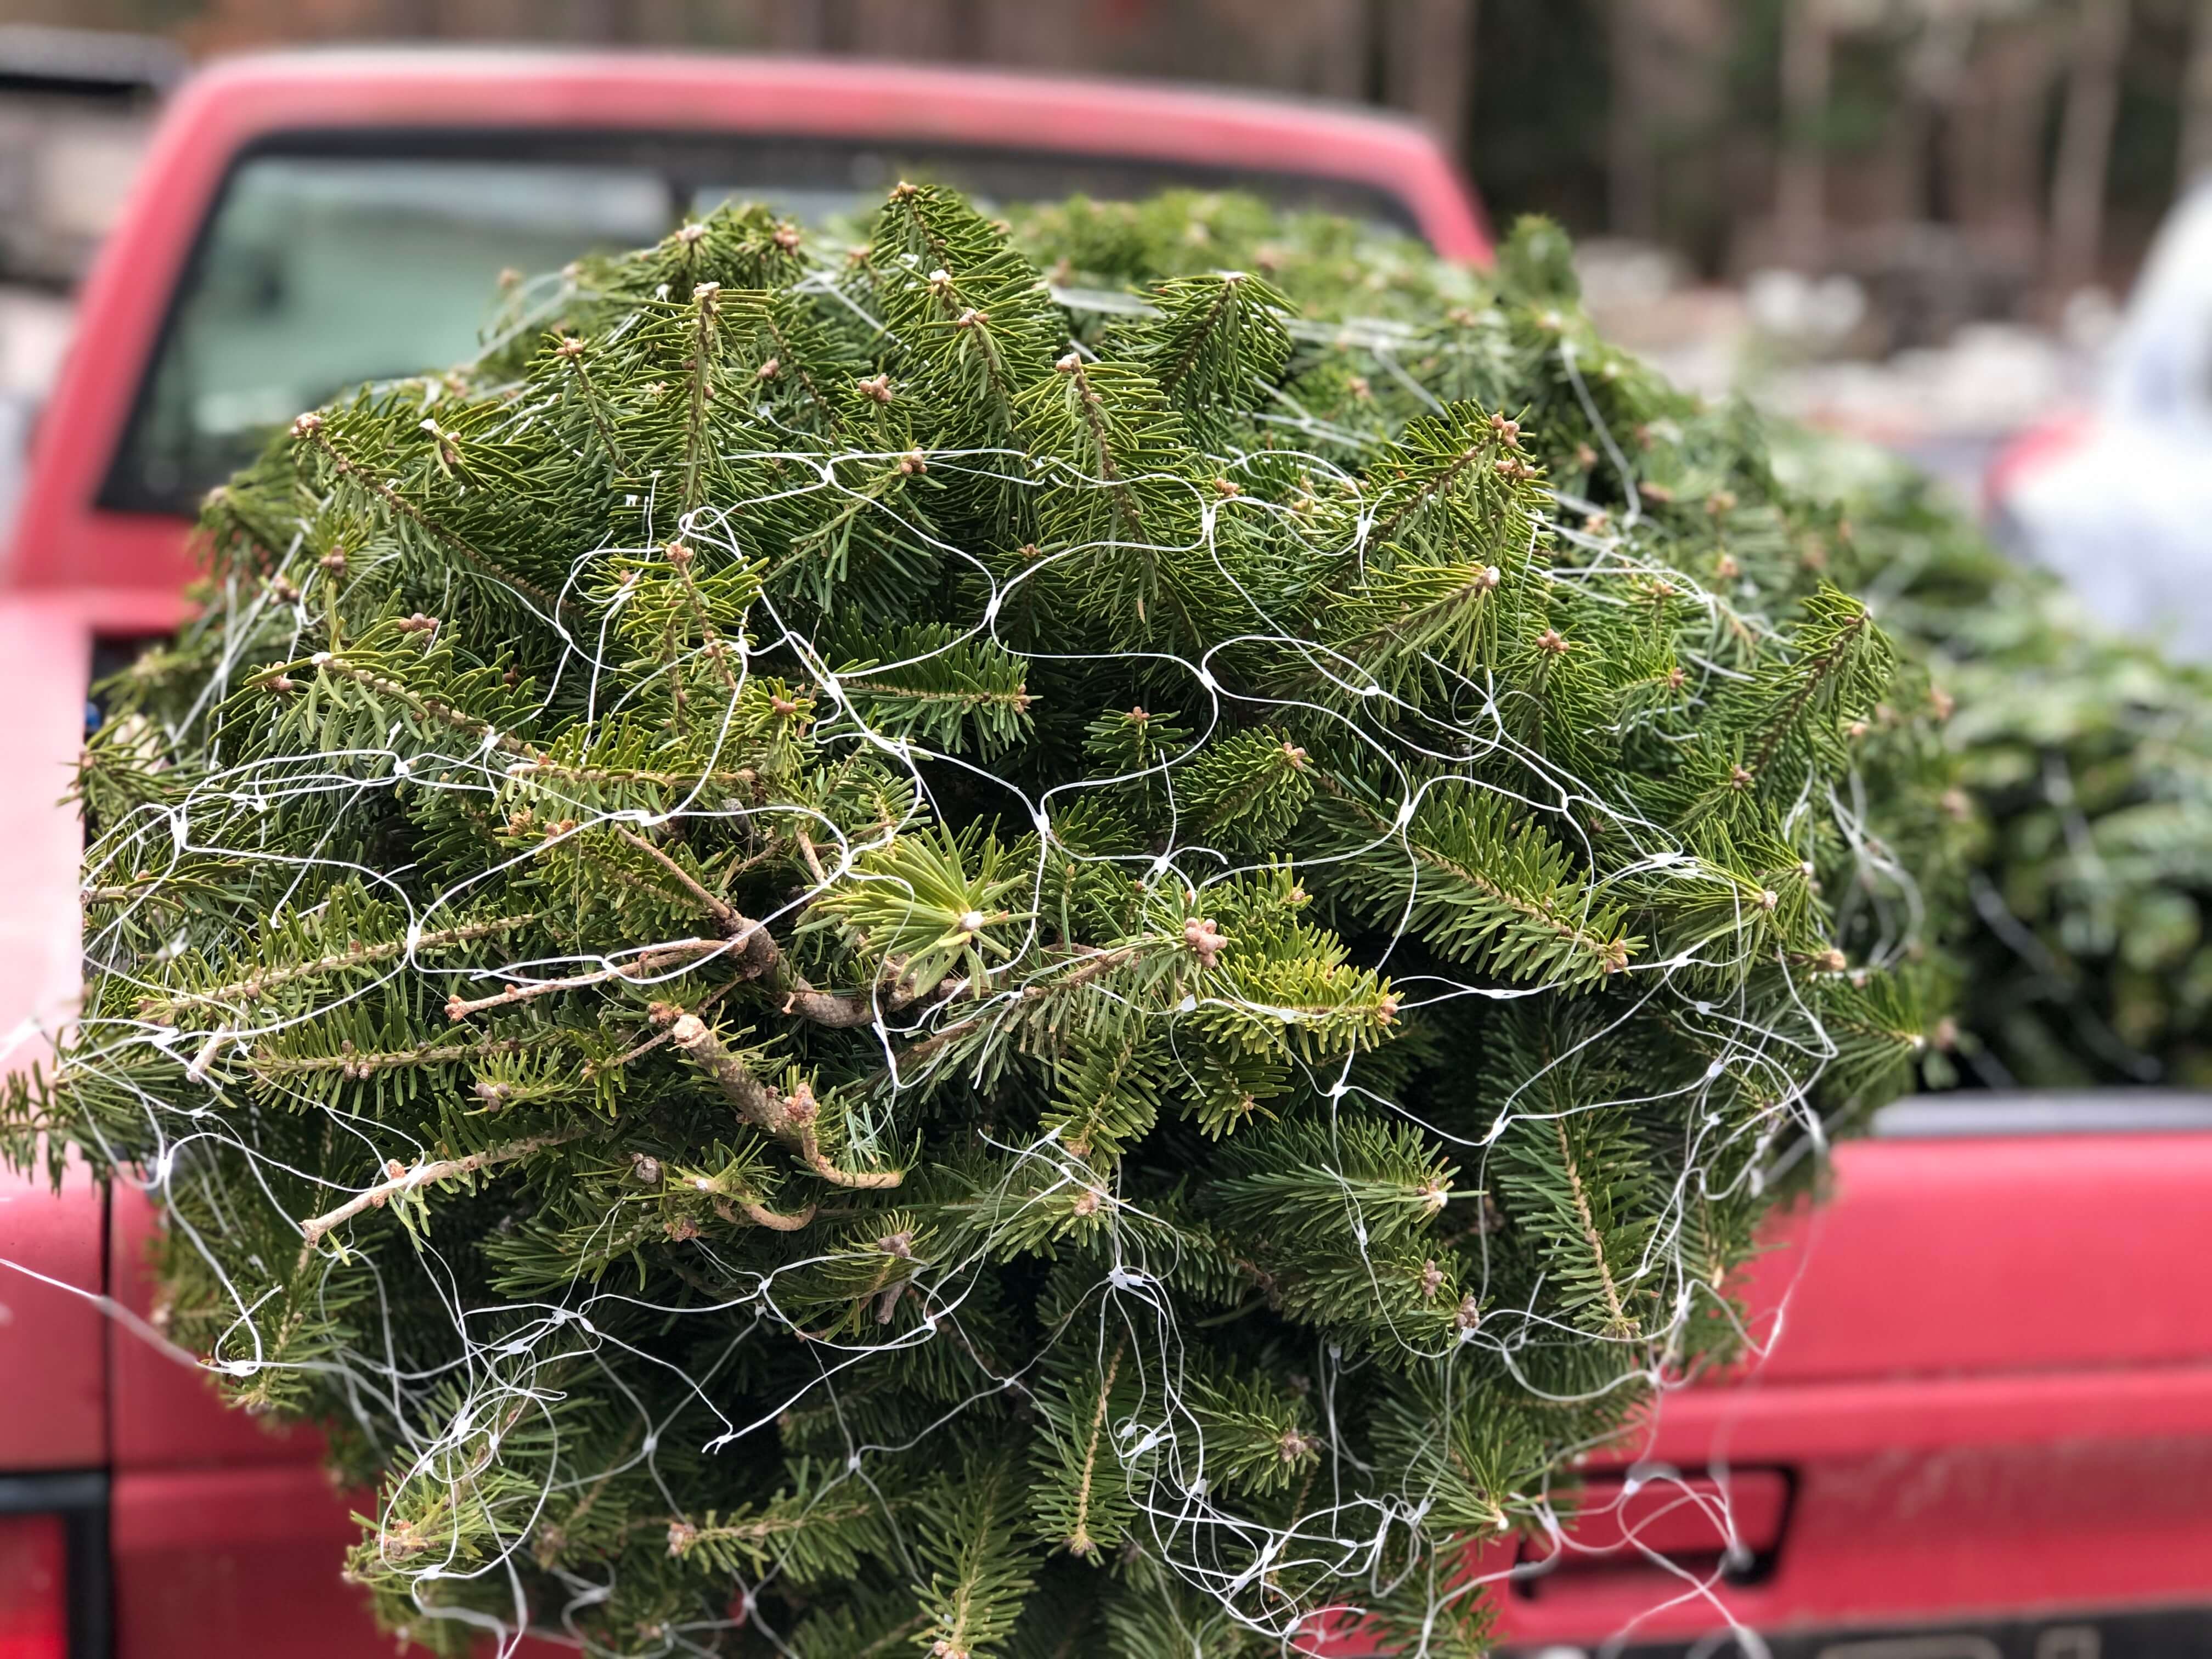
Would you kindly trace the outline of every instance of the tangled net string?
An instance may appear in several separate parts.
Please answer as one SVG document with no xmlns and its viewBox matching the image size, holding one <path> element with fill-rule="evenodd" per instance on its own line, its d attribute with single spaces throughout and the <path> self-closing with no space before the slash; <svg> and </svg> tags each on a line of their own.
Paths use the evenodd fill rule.
<svg viewBox="0 0 2212 1659">
<path fill-rule="evenodd" d="M 396 1626 L 447 1650 L 536 1625 L 604 1654 L 1476 1653 L 1515 1550 L 1573 1551 L 1568 1461 L 1606 1444 L 1656 1393 L 1745 1350 L 1729 1281 L 1777 1194 L 1802 1187 L 1831 1124 L 1893 1091 L 1923 1042 L 1913 877 L 1868 809 L 1869 756 L 1914 739 L 1865 611 L 1798 570 L 1788 503 L 1674 501 L 1631 463 L 1606 352 L 1536 304 L 1411 325 L 1298 323 L 1265 282 L 1235 273 L 1168 282 L 1147 298 L 1053 287 L 957 197 L 902 185 L 864 258 L 823 268 L 756 209 L 531 291 L 482 362 L 313 414 L 212 503 L 206 617 L 125 677 L 86 762 L 88 1000 L 49 1090 L 17 1093 L 16 1115 L 143 1178 L 167 1211 L 164 1319 L 249 1404 L 324 1418 L 341 1468 L 382 1487 L 353 1567 Z M 1654 1557 L 1721 1621 L 1719 1575 Z M 1502 406 L 1525 360 L 1556 404 Z M 1760 593 L 1711 560 L 1790 565 Z"/>
</svg>

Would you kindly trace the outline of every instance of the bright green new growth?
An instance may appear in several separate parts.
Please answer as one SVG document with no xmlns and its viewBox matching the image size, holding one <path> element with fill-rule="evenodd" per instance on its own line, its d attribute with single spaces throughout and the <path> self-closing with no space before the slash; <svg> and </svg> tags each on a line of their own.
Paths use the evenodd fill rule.
<svg viewBox="0 0 2212 1659">
<path fill-rule="evenodd" d="M 13 1100 L 19 1158 L 42 1130 L 149 1174 L 170 1211 L 169 1328 L 215 1357 L 239 1398 L 328 1419 L 348 1469 L 383 1486 L 354 1570 L 416 1638 L 457 1650 L 486 1622 L 568 1628 L 599 1653 L 1259 1655 L 1358 1612 L 1393 1653 L 1479 1652 L 1486 1617 L 1468 1542 L 1547 1524 L 1564 1458 L 1611 1435 L 1652 1389 L 1741 1347 L 1728 1285 L 1777 1190 L 1803 1181 L 1824 1130 L 1899 1088 L 1929 1029 L 1892 860 L 1860 823 L 1861 752 L 1917 788 L 1887 646 L 1859 604 L 1802 565 L 1763 587 L 1710 568 L 1755 460 L 1658 520 L 1655 469 L 1547 435 L 1572 413 L 1638 445 L 1606 355 L 1532 291 L 1393 334 L 1419 413 L 1388 421 L 1349 357 L 1382 337 L 1305 325 L 1258 275 L 1185 272 L 1134 305 L 1058 299 L 1003 232 L 945 193 L 901 185 L 862 258 L 820 268 L 765 214 L 734 211 L 575 276 L 543 331 L 447 380 L 406 383 L 320 411 L 212 501 L 207 617 L 128 676 L 87 760 L 88 1000 L 50 1087 Z M 1793 549 L 1820 515 L 1785 500 L 1743 538 Z"/>
</svg>

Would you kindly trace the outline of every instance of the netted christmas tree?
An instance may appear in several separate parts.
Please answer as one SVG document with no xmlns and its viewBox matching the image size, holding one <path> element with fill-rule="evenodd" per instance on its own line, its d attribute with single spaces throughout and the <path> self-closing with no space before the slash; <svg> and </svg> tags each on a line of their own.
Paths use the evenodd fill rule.
<svg viewBox="0 0 2212 1659">
<path fill-rule="evenodd" d="M 1262 270 L 1314 316 L 1343 319 L 1301 343 L 1350 395 L 1311 395 L 1326 377 L 1310 372 L 1299 389 L 1332 426 L 1387 437 L 1425 412 L 1431 391 L 1462 384 L 1468 338 L 1480 338 L 1492 375 L 1480 394 L 1531 406 L 1561 516 L 1610 543 L 1632 510 L 1607 447 L 1617 443 L 1640 482 L 1631 539 L 1653 544 L 1732 602 L 1764 609 L 1826 576 L 1864 598 L 1898 649 L 1905 671 L 1860 744 L 1856 816 L 1878 857 L 1837 914 L 1846 943 L 1880 954 L 1889 939 L 1940 961 L 1960 1000 L 1920 1066 L 1927 1084 L 2040 1087 L 2212 1082 L 2212 678 L 2141 641 L 2103 632 L 2050 574 L 2008 561 L 1924 476 L 1863 446 L 1760 418 L 1742 404 L 1705 404 L 1597 339 L 1581 314 L 1562 240 L 1530 233 L 1507 253 L 1504 289 L 1404 240 L 1327 218 L 1275 215 L 1247 198 L 1188 195 L 1138 205 L 1074 202 L 1024 214 L 1018 232 L 1061 283 L 1109 290 L 1224 262 Z M 1557 320 L 1553 352 L 1530 351 L 1513 317 L 1532 305 Z M 1438 334 L 1434 320 L 1453 312 L 1483 331 Z M 1586 402 L 1565 370 L 1569 352 L 1585 368 Z"/>
<path fill-rule="evenodd" d="M 1469 1544 L 1547 1528 L 1572 1501 L 1565 1460 L 1611 1437 L 1655 1390 L 1741 1351 L 1730 1279 L 1778 1193 L 1806 1186 L 1825 1134 L 1904 1085 L 1940 1017 L 1893 852 L 1865 829 L 1869 787 L 1936 823 L 1924 684 L 1899 679 L 1882 633 L 1804 556 L 1822 514 L 1765 489 L 1762 459 L 1637 432 L 1636 379 L 1547 292 L 1558 251 L 1540 228 L 1516 246 L 1498 302 L 1389 327 L 1311 326 L 1252 270 L 1156 271 L 1142 295 L 1057 292 L 1000 227 L 936 188 L 900 186 L 862 249 L 824 259 L 759 210 L 727 210 L 635 257 L 580 265 L 483 362 L 313 413 L 210 503 L 204 617 L 125 676 L 83 765 L 89 987 L 52 1076 L 17 1085 L 6 1115 L 15 1158 L 71 1141 L 166 1206 L 165 1317 L 245 1404 L 319 1418 L 344 1471 L 380 1487 L 353 1568 L 396 1626 L 444 1649 L 531 1622 L 611 1653 L 1226 1656 L 1311 1647 L 1355 1624 L 1388 1653 L 1479 1652 L 1488 1606 Z"/>
<path fill-rule="evenodd" d="M 1773 421 L 1743 399 L 1711 401 L 1685 392 L 1600 333 L 1583 310 L 1570 240 L 1547 220 L 1524 219 L 1489 272 L 1441 259 L 1413 239 L 1324 215 L 1281 213 L 1238 194 L 1178 192 L 1137 204 L 1074 199 L 1019 214 L 1016 237 L 1096 329 L 1142 286 L 1222 264 L 1261 270 L 1301 307 L 1292 374 L 1269 419 L 1350 465 L 1455 397 L 1521 410 L 1549 490 L 1553 534 L 1592 563 L 1635 558 L 1689 574 L 1732 629 L 1767 629 L 1832 581 L 1862 598 L 1899 651 L 1899 667 L 1885 696 L 1845 729 L 1854 760 L 1848 792 L 1834 801 L 1863 856 L 1847 888 L 1828 890 L 1835 937 L 1856 962 L 1899 963 L 1954 989 L 1956 1017 L 1937 1017 L 1916 1069 L 1929 1087 L 1960 1081 L 1959 1059 L 1991 1082 L 2000 1014 L 2021 1019 L 2011 953 L 1978 895 L 1999 835 L 2017 823 L 2018 795 L 1990 786 L 2017 775 L 2016 734 L 2023 720 L 2048 724 L 2011 678 L 2045 672 L 2066 704 L 2109 706 L 2117 686 L 2174 680 L 2152 652 L 2123 649 L 2136 668 L 2116 682 L 2100 671 L 2111 654 L 2053 640 L 2050 585 L 2005 562 L 1910 470 L 1887 463 L 1881 490 L 1861 487 L 1866 463 L 1855 447 Z M 2132 763 L 2121 767 L 2146 794 L 2170 793 Z M 2075 1081 L 2075 1073 L 2030 1066 L 2026 1081 Z M 2045 1050 L 2082 1048 L 2063 1036 Z M 2168 720 L 2165 753 L 2180 740 Z"/>
</svg>

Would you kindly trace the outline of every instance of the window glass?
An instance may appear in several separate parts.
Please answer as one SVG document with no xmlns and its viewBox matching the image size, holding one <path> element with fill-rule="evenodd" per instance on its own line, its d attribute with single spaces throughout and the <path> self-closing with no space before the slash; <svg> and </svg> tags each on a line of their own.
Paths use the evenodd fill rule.
<svg viewBox="0 0 2212 1659">
<path fill-rule="evenodd" d="M 899 177 L 947 182 L 970 192 L 988 208 L 1081 194 L 1129 201 L 1175 187 L 1243 189 L 1285 206 L 1325 209 L 1401 230 L 1415 228 L 1406 204 L 1387 192 L 1349 181 L 1146 160 L 765 135 L 613 133 L 550 129 L 453 133 L 351 132 L 290 134 L 238 165 L 205 228 L 100 499 L 112 509 L 191 513 L 205 490 L 254 455 L 272 429 L 349 387 L 465 361 L 478 353 L 501 272 L 546 273 L 586 252 L 641 246 L 666 233 L 681 210 L 701 215 L 729 199 L 749 199 L 815 227 L 871 210 Z"/>
<path fill-rule="evenodd" d="M 625 247 L 654 240 L 674 222 L 668 181 L 654 170 L 507 161 L 266 156 L 248 160 L 234 173 L 203 240 L 102 501 L 108 506 L 160 510 L 188 507 L 204 490 L 254 454 L 271 428 L 355 384 L 413 374 L 474 356 L 502 272 L 554 270 L 589 249 Z"/>
<path fill-rule="evenodd" d="M 1245 173 L 1192 163 L 1046 152 L 1004 152 L 884 145 L 769 143 L 733 155 L 693 194 L 691 210 L 701 215 L 729 200 L 755 200 L 806 225 L 819 226 L 872 212 L 890 186 L 902 178 L 942 183 L 959 188 L 987 212 L 1080 194 L 1102 201 L 1136 201 L 1175 188 L 1242 189 L 1283 208 L 1331 211 L 1396 233 L 1418 233 L 1414 220 L 1401 200 L 1355 182 L 1293 174 Z"/>
</svg>

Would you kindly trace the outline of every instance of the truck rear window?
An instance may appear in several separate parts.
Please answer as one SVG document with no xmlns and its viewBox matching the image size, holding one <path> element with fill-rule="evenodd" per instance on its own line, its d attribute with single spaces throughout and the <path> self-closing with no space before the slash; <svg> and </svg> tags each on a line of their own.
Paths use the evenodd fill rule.
<svg viewBox="0 0 2212 1659">
<path fill-rule="evenodd" d="M 474 357 L 502 273 L 551 271 L 584 252 L 639 246 L 727 198 L 756 199 L 806 223 L 865 209 L 900 176 L 927 177 L 963 186 L 986 205 L 1054 199 L 1079 191 L 1102 199 L 1135 199 L 1170 187 L 1244 188 L 1287 206 L 1326 208 L 1403 230 L 1415 228 L 1406 205 L 1383 192 L 1346 181 L 1070 154 L 909 149 L 832 140 L 529 134 L 306 134 L 258 147 L 235 164 L 201 234 L 99 500 L 114 510 L 191 513 L 205 490 L 254 455 L 272 429 L 349 386 L 422 372 Z"/>
</svg>

